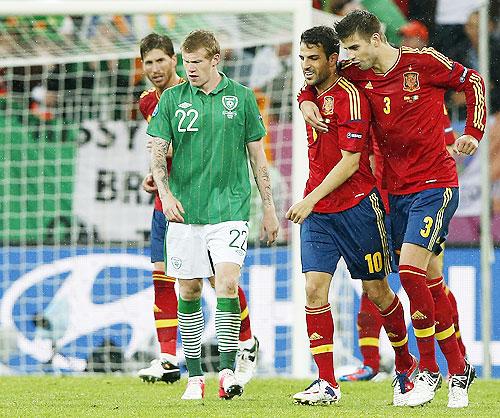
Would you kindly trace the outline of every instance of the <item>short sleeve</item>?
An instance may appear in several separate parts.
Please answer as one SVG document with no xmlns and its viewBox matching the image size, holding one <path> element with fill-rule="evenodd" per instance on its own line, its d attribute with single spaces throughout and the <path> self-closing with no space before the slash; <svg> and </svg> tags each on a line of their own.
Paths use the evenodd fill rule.
<svg viewBox="0 0 500 418">
<path fill-rule="evenodd" d="M 162 95 L 159 101 L 152 114 L 147 130 L 147 134 L 154 137 L 158 137 L 169 141 L 173 139 L 173 134 L 171 122 L 172 118 L 169 113 L 169 100 L 170 95 L 165 91 Z"/>
<path fill-rule="evenodd" d="M 353 152 L 361 152 L 365 147 L 368 141 L 369 131 L 371 116 L 371 112 L 368 101 L 364 93 L 360 91 L 353 85 L 347 82 L 341 81 L 340 86 L 344 88 L 344 93 L 341 97 L 344 103 L 338 103 L 336 107 L 338 130 L 338 135 L 339 147 L 343 150 Z"/>
</svg>

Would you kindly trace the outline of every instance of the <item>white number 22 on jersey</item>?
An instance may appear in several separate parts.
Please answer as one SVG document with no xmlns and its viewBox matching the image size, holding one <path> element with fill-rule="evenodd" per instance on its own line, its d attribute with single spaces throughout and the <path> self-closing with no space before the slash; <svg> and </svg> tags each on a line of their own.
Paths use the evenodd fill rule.
<svg viewBox="0 0 500 418">
<path fill-rule="evenodd" d="M 194 132 L 198 131 L 198 128 L 193 126 L 197 119 L 199 115 L 197 110 L 191 109 L 187 112 L 183 109 L 177 109 L 175 113 L 175 117 L 181 116 L 180 117 L 177 128 L 179 132 Z M 189 121 L 187 127 L 182 127 L 183 122 L 187 117 Z"/>
</svg>

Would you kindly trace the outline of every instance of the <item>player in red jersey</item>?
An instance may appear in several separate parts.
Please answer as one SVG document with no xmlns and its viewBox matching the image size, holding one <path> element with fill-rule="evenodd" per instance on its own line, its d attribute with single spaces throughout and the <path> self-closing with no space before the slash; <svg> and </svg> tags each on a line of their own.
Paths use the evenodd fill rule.
<svg viewBox="0 0 500 418">
<path fill-rule="evenodd" d="M 365 381 L 370 380 L 376 377 L 380 368 L 379 337 L 382 326 L 382 318 L 379 313 L 377 308 L 369 299 L 364 291 L 361 296 L 359 311 L 357 316 L 358 342 L 363 361 L 363 366 L 354 371 L 353 373 L 341 376 L 338 381 Z M 376 142 L 377 141 L 373 141 L 373 155 L 375 176 L 377 180 L 377 187 L 383 199 L 386 212 L 389 217 L 388 193 L 383 181 L 383 159 Z M 452 306 L 454 329 L 461 353 L 465 356 L 466 350 L 460 335 L 458 310 L 455 298 L 450 289 L 444 284 L 445 292 Z M 453 147 L 456 139 L 447 111 L 446 106 L 443 106 L 443 120 L 445 136 L 445 142 L 449 153 L 453 155 Z M 432 258 L 430 263 L 435 263 L 434 269 L 438 269 L 442 272 L 442 260 L 443 252 L 439 258 Z M 389 218 L 386 219 L 390 222 Z"/>
<path fill-rule="evenodd" d="M 333 29 L 325 26 L 318 26 L 305 31 L 301 37 L 300 56 L 306 81 L 315 90 L 315 99 L 329 127 L 329 133 L 316 132 L 311 126 L 307 126 L 309 173 L 303 200 L 295 204 L 288 210 L 286 217 L 292 221 L 301 224 L 301 261 L 306 280 L 306 320 L 311 352 L 319 370 L 319 378 L 303 391 L 294 395 L 294 402 L 304 404 L 327 404 L 339 402 L 340 389 L 334 377 L 333 358 L 333 321 L 328 296 L 331 280 L 341 256 L 343 257 L 353 278 L 362 280 L 364 289 L 380 311 L 386 329 L 396 354 L 396 369 L 402 378 L 417 371 L 417 361 L 408 351 L 406 328 L 402 306 L 397 297 L 388 286 L 387 275 L 391 270 L 391 259 L 384 222 L 384 209 L 375 185 L 375 179 L 370 169 L 368 139 L 371 118 L 370 109 L 366 96 L 350 82 L 338 75 L 336 69 L 339 47 L 338 39 Z M 399 392 L 395 393 L 394 404 L 399 405 L 402 399 Z"/>
<path fill-rule="evenodd" d="M 160 380 L 170 383 L 178 380 L 180 376 L 176 355 L 177 329 L 177 298 L 174 287 L 175 279 L 165 275 L 164 254 L 164 242 L 166 222 L 159 196 L 151 174 L 147 174 L 143 182 L 143 189 L 150 193 L 155 193 L 155 202 L 152 220 L 151 239 L 151 260 L 154 265 L 153 278 L 155 299 L 154 310 L 155 322 L 161 354 L 159 359 L 152 360 L 150 367 L 142 369 L 138 372 L 139 377 L 145 381 L 152 382 Z M 149 123 L 163 90 L 186 81 L 177 75 L 176 68 L 177 60 L 172 43 L 169 37 L 152 33 L 141 40 L 140 51 L 145 76 L 150 80 L 154 87 L 142 93 L 139 103 L 139 108 L 145 120 Z M 245 384 L 249 381 L 255 371 L 259 346 L 258 340 L 252 335 L 246 297 L 243 291 L 240 287 L 238 291 L 241 310 L 241 323 L 239 339 L 239 350 L 237 355 L 236 376 L 240 383 Z M 171 158 L 166 161 L 170 170 Z M 210 281 L 213 287 L 214 278 L 210 277 Z"/>
<path fill-rule="evenodd" d="M 397 49 L 388 44 L 376 16 L 366 11 L 353 11 L 336 24 L 336 28 L 343 46 L 347 49 L 350 61 L 343 65 L 342 73 L 364 90 L 370 101 L 374 118 L 374 129 L 379 147 L 384 159 L 385 179 L 390 197 L 392 235 L 395 252 L 399 257 L 399 272 L 402 285 L 409 296 L 412 321 L 420 354 L 420 372 L 408 397 L 408 406 L 415 406 L 430 402 L 441 383 L 441 376 L 435 359 L 434 334 L 447 360 L 450 377 L 448 407 L 464 407 L 468 405 L 468 389 L 475 375 L 473 367 L 465 361 L 459 349 L 454 332 L 451 307 L 442 285 L 442 273 L 429 269 L 431 257 L 436 257 L 446 237 L 449 222 L 458 205 L 458 183 L 455 162 L 446 150 L 442 121 L 442 108 L 446 88 L 466 92 L 467 117 L 464 135 L 458 138 L 455 145 L 456 151 L 469 155 L 474 153 L 483 134 L 486 117 L 483 80 L 478 73 L 450 60 L 430 47 L 419 50 L 404 47 Z M 327 129 L 324 123 L 318 124 L 309 103 L 306 120 L 320 129 Z M 313 93 L 304 91 L 298 101 L 312 99 Z"/>
<path fill-rule="evenodd" d="M 339 381 L 363 381 L 370 380 L 376 377 L 380 368 L 379 337 L 382 326 L 381 318 L 376 307 L 368 298 L 366 294 L 362 292 L 357 320 L 358 336 L 358 342 L 364 365 L 352 373 L 340 377 Z M 402 36 L 402 45 L 414 48 L 422 48 L 427 46 L 429 40 L 427 27 L 419 21 L 411 21 L 399 29 Z M 373 146 L 373 155 L 378 188 L 383 199 L 387 214 L 389 214 L 388 199 L 388 193 L 382 180 L 383 166 L 383 158 L 374 141 Z M 444 284 L 446 293 L 452 306 L 455 331 L 460 350 L 465 357 L 466 350 L 460 335 L 456 300 L 450 289 Z M 453 156 L 453 148 L 456 138 L 445 106 L 443 106 L 443 121 L 445 132 L 445 142 L 448 150 Z M 438 258 L 431 258 L 431 263 L 436 263 L 436 268 L 441 269 L 443 253 Z"/>
</svg>

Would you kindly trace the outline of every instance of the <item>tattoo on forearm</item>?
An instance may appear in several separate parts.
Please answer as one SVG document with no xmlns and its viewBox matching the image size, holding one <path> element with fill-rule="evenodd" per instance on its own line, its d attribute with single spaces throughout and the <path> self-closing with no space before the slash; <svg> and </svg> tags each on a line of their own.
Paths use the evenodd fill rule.
<svg viewBox="0 0 500 418">
<path fill-rule="evenodd" d="M 269 186 L 264 187 L 264 197 L 263 201 L 265 206 L 267 207 L 271 206 L 273 202 L 272 197 L 272 192 L 270 184 Z"/>
<path fill-rule="evenodd" d="M 264 166 L 259 168 L 258 173 L 256 178 L 256 182 L 259 190 L 261 194 L 262 200 L 265 207 L 269 207 L 273 204 L 272 191 L 270 180 L 270 175 L 267 167 Z"/>
<path fill-rule="evenodd" d="M 158 190 L 161 196 L 165 192 L 169 190 L 167 165 L 166 161 L 168 149 L 171 141 L 166 141 L 160 138 L 154 138 L 153 143 L 153 148 L 151 165 L 151 169 L 155 182 L 159 186 Z"/>
<path fill-rule="evenodd" d="M 263 180 L 267 182 L 270 182 L 270 176 L 267 167 L 261 167 L 259 171 L 260 171 L 260 174 Z"/>
</svg>

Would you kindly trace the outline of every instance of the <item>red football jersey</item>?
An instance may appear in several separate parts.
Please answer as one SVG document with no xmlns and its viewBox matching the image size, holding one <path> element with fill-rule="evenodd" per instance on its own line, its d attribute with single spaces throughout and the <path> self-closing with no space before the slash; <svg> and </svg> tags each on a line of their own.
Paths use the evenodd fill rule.
<svg viewBox="0 0 500 418">
<path fill-rule="evenodd" d="M 141 94 L 139 102 L 139 108 L 143 116 L 149 124 L 153 113 L 159 101 L 160 96 L 156 88 L 152 88 L 145 91 Z M 157 192 L 156 194 L 154 208 L 162 212 L 162 205 L 161 200 Z M 171 158 L 167 158 L 167 169 L 170 173 L 171 163 L 172 163 Z"/>
<path fill-rule="evenodd" d="M 476 71 L 464 67 L 460 64 L 452 61 L 432 48 L 415 49 L 402 47 L 395 65 L 384 74 L 376 74 L 373 69 L 362 70 L 348 63 L 344 64 L 342 70 L 345 75 L 366 93 L 370 101 L 373 117 L 373 126 L 381 153 L 385 161 L 384 174 L 388 191 L 392 194 L 408 194 L 431 188 L 450 187 L 458 187 L 458 182 L 455 161 L 446 150 L 443 123 L 444 92 L 448 89 L 465 92 L 467 104 L 467 118 L 464 132 L 480 140 L 483 134 L 486 121 L 486 115 L 483 80 Z M 313 92 L 306 88 L 300 93 L 299 102 L 306 100 L 313 100 Z"/>
<path fill-rule="evenodd" d="M 343 211 L 357 205 L 375 186 L 375 179 L 370 169 L 369 156 L 368 137 L 371 115 L 367 97 L 350 82 L 341 76 L 334 84 L 325 91 L 315 97 L 315 101 L 318 106 L 323 117 L 328 123 L 329 129 L 327 133 L 316 132 L 310 125 L 306 125 L 308 145 L 309 169 L 309 177 L 307 181 L 304 196 L 308 194 L 320 184 L 342 157 L 341 150 L 361 153 L 359 168 L 346 182 L 319 201 L 312 210 L 322 213 L 331 213 Z"/>
<path fill-rule="evenodd" d="M 388 200 L 388 193 L 384 175 L 384 159 L 378 147 L 377 142 L 374 138 L 373 130 L 370 138 L 374 139 L 370 143 L 372 147 L 372 152 L 375 168 L 375 175 L 377 187 L 381 195 L 387 213 L 390 213 L 390 210 Z M 455 138 L 454 131 L 451 125 L 446 106 L 443 106 L 443 120 L 445 140 L 445 144 L 448 146 L 454 144 Z"/>
</svg>

